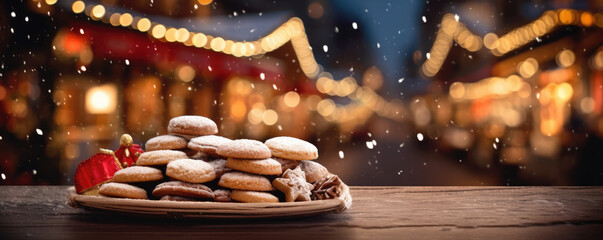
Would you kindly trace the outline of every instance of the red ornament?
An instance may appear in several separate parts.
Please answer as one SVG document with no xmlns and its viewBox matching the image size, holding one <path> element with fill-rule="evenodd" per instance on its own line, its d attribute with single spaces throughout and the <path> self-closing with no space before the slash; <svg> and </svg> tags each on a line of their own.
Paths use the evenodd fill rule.
<svg viewBox="0 0 603 240">
<path fill-rule="evenodd" d="M 123 134 L 120 139 L 120 147 L 114 152 L 117 158 L 124 168 L 129 167 L 135 165 L 138 158 L 144 151 L 141 146 L 137 144 L 133 144 L 132 137 L 128 134 Z"/>
<path fill-rule="evenodd" d="M 94 155 L 88 159 L 83 161 L 77 166 L 74 178 L 74 185 L 78 194 L 88 194 L 93 195 L 97 194 L 98 188 L 103 184 L 111 180 L 115 172 L 119 171 L 122 168 L 113 151 L 105 149 L 101 149 L 100 152 Z"/>
</svg>

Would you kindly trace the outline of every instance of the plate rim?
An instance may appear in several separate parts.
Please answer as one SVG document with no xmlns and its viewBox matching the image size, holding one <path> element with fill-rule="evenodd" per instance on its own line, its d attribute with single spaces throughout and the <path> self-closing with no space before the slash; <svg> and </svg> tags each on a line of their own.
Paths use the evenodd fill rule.
<svg viewBox="0 0 603 240">
<path fill-rule="evenodd" d="M 73 186 L 67 189 L 69 202 L 69 205 L 75 208 L 82 207 L 109 212 L 139 215 L 172 217 L 177 216 L 184 218 L 266 218 L 317 215 L 331 213 L 340 213 L 351 207 L 352 199 L 347 185 L 342 184 L 342 194 L 337 198 L 325 200 L 320 200 L 296 202 L 260 203 L 220 202 L 198 201 L 165 201 L 142 199 L 115 198 L 102 196 L 77 194 Z"/>
</svg>

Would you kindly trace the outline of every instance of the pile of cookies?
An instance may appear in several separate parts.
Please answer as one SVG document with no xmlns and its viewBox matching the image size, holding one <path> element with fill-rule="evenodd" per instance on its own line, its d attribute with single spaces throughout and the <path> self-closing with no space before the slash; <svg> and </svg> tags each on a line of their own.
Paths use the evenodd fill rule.
<svg viewBox="0 0 603 240">
<path fill-rule="evenodd" d="M 168 135 L 156 136 L 145 143 L 146 151 L 139 156 L 134 166 L 117 171 L 110 182 L 103 184 L 98 192 L 103 196 L 142 199 L 153 199 L 173 201 L 201 201 L 267 203 L 319 200 L 339 197 L 343 183 L 337 176 L 332 174 L 323 166 L 313 160 L 318 158 L 318 150 L 313 144 L 293 137 L 276 137 L 268 140 L 264 143 L 256 140 L 244 139 L 232 140 L 216 135 L 218 131 L 217 125 L 211 119 L 200 116 L 180 116 L 170 120 L 168 126 Z"/>
</svg>

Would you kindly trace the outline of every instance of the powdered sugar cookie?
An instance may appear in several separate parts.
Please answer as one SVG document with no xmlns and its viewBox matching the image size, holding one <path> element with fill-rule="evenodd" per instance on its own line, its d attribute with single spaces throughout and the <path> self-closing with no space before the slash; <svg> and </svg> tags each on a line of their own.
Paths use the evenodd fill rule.
<svg viewBox="0 0 603 240">
<path fill-rule="evenodd" d="M 226 166 L 232 169 L 250 173 L 253 173 L 263 175 L 280 175 L 282 172 L 281 164 L 277 161 L 271 158 L 255 160 L 240 159 L 229 157 L 226 163 Z"/>
<path fill-rule="evenodd" d="M 270 191 L 274 190 L 271 183 L 269 179 L 263 176 L 252 174 L 240 172 L 230 172 L 224 174 L 220 179 L 218 185 L 226 188 L 243 190 L 262 191 Z"/>
<path fill-rule="evenodd" d="M 161 170 L 155 168 L 143 166 L 132 166 L 118 171 L 115 173 L 112 179 L 113 182 L 129 183 L 136 182 L 144 182 L 155 181 L 163 179 L 163 175 Z"/>
<path fill-rule="evenodd" d="M 327 168 L 316 162 L 312 161 L 303 161 L 299 164 L 301 169 L 305 174 L 306 181 L 309 183 L 313 183 L 329 175 L 329 170 L 328 172 Z"/>
<path fill-rule="evenodd" d="M 186 135 L 209 135 L 218 133 L 218 129 L 216 123 L 212 120 L 208 118 L 200 116 L 185 115 L 173 118 L 169 121 L 168 126 L 168 132 L 171 133 Z"/>
<path fill-rule="evenodd" d="M 205 135 L 207 136 L 203 136 L 192 138 L 188 144 L 188 148 L 194 150 L 201 151 L 212 155 L 216 155 L 216 153 L 217 149 L 220 144 L 232 143 L 232 140 L 224 137 L 213 135 Z"/>
<path fill-rule="evenodd" d="M 284 137 L 276 137 L 269 139 L 264 143 L 268 146 L 271 152 L 272 156 L 293 160 L 312 160 L 318 158 L 318 151 L 316 147 L 312 144 L 306 141 L 296 138 L 282 136 Z"/>
<path fill-rule="evenodd" d="M 238 139 L 231 142 L 220 144 L 217 150 L 217 154 L 223 156 L 236 158 L 243 159 L 265 159 L 271 157 L 270 149 L 266 145 L 261 142 L 256 140 L 244 139 Z"/>
<path fill-rule="evenodd" d="M 278 198 L 270 193 L 253 191 L 236 190 L 232 190 L 230 197 L 232 199 L 239 202 L 252 203 L 275 203 L 279 202 Z"/>
<path fill-rule="evenodd" d="M 152 193 L 153 196 L 158 197 L 163 197 L 167 195 L 185 197 L 190 198 L 194 198 L 213 199 L 213 193 L 210 188 L 203 184 L 199 184 L 189 183 L 178 181 L 171 181 L 163 183 L 156 186 Z"/>
<path fill-rule="evenodd" d="M 145 144 L 146 151 L 165 150 L 183 149 L 187 147 L 188 143 L 187 139 L 183 137 L 172 135 L 163 135 L 150 138 Z"/>
<path fill-rule="evenodd" d="M 184 152 L 172 150 L 159 150 L 155 151 L 146 152 L 141 154 L 136 162 L 136 165 L 141 166 L 159 166 L 166 165 L 170 162 L 179 159 L 183 159 L 188 157 Z"/>
<path fill-rule="evenodd" d="M 181 159 L 170 162 L 167 166 L 166 171 L 166 175 L 175 179 L 191 183 L 202 183 L 211 181 L 215 179 L 215 173 L 213 167 L 208 163 L 200 160 L 184 159 Z"/>
<path fill-rule="evenodd" d="M 99 193 L 106 196 L 115 197 L 129 198 L 136 199 L 147 199 L 147 193 L 144 189 L 124 183 L 119 183 L 111 182 L 102 185 L 99 190 Z"/>
</svg>

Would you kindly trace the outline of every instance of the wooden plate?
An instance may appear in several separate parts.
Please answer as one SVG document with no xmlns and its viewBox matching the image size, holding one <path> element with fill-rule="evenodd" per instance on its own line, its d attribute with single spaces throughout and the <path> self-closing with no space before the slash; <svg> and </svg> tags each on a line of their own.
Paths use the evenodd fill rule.
<svg viewBox="0 0 603 240">
<path fill-rule="evenodd" d="M 74 187 L 69 188 L 69 198 L 70 204 L 74 207 L 82 207 L 113 212 L 128 214 L 144 215 L 161 217 L 202 218 L 265 218 L 309 216 L 330 213 L 339 213 L 351 207 L 352 201 L 348 186 L 344 184 L 342 187 L 342 193 L 340 197 L 335 199 L 299 202 L 263 203 L 214 202 L 189 202 L 167 201 L 114 198 L 99 196 L 80 195 L 76 193 Z"/>
</svg>

